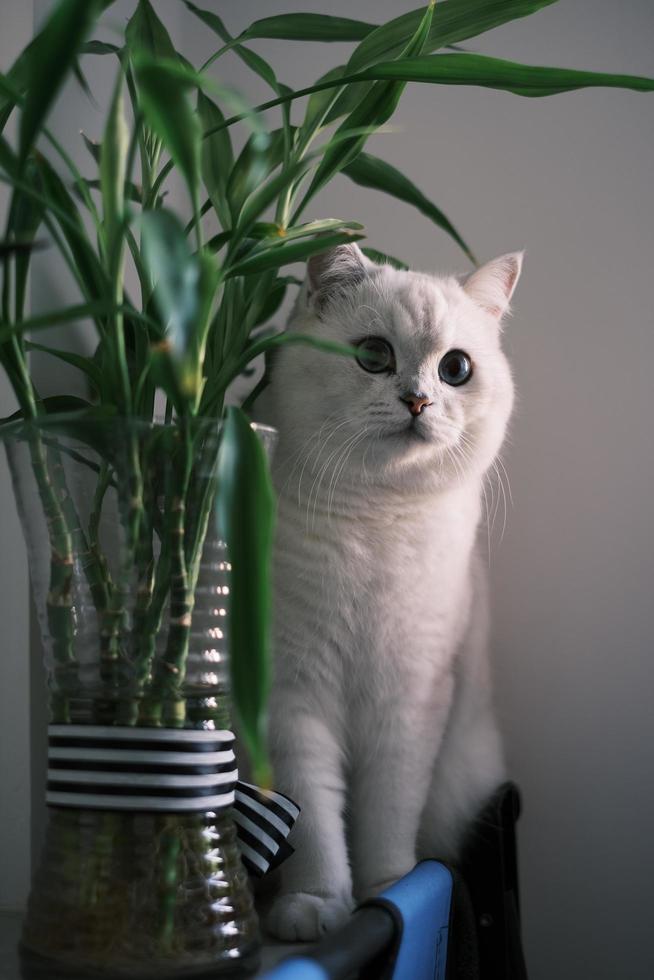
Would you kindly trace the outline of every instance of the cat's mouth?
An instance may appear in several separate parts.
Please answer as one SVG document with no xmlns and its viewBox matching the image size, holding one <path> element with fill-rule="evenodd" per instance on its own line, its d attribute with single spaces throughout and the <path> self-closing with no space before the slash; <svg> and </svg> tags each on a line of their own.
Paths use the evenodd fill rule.
<svg viewBox="0 0 654 980">
<path fill-rule="evenodd" d="M 405 440 L 425 442 L 432 442 L 432 437 L 428 428 L 423 420 L 418 416 L 411 418 L 409 422 L 394 430 L 388 434 L 393 438 Z"/>
</svg>

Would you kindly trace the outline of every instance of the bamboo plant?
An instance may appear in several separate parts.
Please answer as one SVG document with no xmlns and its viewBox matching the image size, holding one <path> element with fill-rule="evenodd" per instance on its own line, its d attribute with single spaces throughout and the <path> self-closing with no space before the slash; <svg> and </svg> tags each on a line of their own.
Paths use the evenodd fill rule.
<svg viewBox="0 0 654 980">
<path fill-rule="evenodd" d="M 0 80 L 0 179 L 12 189 L 0 251 L 2 274 L 0 356 L 20 409 L 0 430 L 30 432 L 30 458 L 49 534 L 50 574 L 47 615 L 59 692 L 51 705 L 55 722 L 70 719 L 66 679 L 76 674 L 70 587 L 73 550 L 80 551 L 99 623 L 101 672 L 106 702 L 97 716 L 106 723 L 182 726 L 186 723 L 183 683 L 201 551 L 214 512 L 230 549 L 233 571 L 230 605 L 233 697 L 249 749 L 263 761 L 263 719 L 268 678 L 269 563 L 274 505 L 263 451 L 242 409 L 224 409 L 227 388 L 254 360 L 279 345 L 299 341 L 325 347 L 327 356 L 348 355 L 349 349 L 270 329 L 270 320 L 299 281 L 288 267 L 332 246 L 364 237 L 357 221 L 313 217 L 315 195 L 340 171 L 361 186 L 391 195 L 417 209 L 456 242 L 472 264 L 475 255 L 451 222 L 403 173 L 364 150 L 369 137 L 391 119 L 407 83 L 483 86 L 534 98 L 597 85 L 654 90 L 653 79 L 524 65 L 466 52 L 459 45 L 513 19 L 533 14 L 555 0 L 441 0 L 379 24 L 322 14 L 287 14 L 262 18 L 234 37 L 217 14 L 185 0 L 185 7 L 216 36 L 216 52 L 199 68 L 178 52 L 150 0 L 138 0 L 119 44 L 93 39 L 94 28 L 111 0 L 59 0 L 40 32 Z M 47 125 L 48 114 L 63 83 L 74 74 L 85 87 L 93 56 L 115 59 L 115 86 L 100 142 L 86 140 L 89 168 L 81 171 Z M 349 60 L 301 90 L 292 91 L 250 44 L 265 37 L 306 42 L 351 42 Z M 61 254 L 79 291 L 79 303 L 34 317 L 26 316 L 27 284 L 33 248 L 44 241 Z M 66 431 L 91 441 L 100 458 L 90 519 L 84 528 L 73 508 L 52 431 Z M 86 376 L 89 398 L 41 397 L 30 372 L 29 351 L 36 349 L 72 365 Z M 129 561 L 117 576 L 110 573 L 97 536 L 100 508 L 109 487 L 116 488 Z M 271 99 L 252 108 L 225 83 L 224 56 L 232 52 L 271 89 Z M 92 356 L 45 346 L 35 339 L 40 328 L 84 320 L 95 338 Z M 193 476 L 208 450 L 206 419 L 222 423 L 220 452 L 198 492 Z M 186 184 L 190 206 L 183 218 L 165 207 L 166 181 L 175 168 Z M 118 454 L 91 432 L 118 419 L 138 422 Z M 153 474 L 150 457 L 163 449 L 170 462 L 165 475 Z M 13 113 L 19 119 L 16 145 L 1 135 Z M 157 392 L 165 397 L 165 425 L 154 424 Z M 130 697 L 114 700 L 130 665 Z M 236 156 L 231 135 L 244 127 L 246 144 Z M 126 615 L 126 593 L 137 582 L 132 615 Z M 364 247 L 370 256 L 402 266 L 401 260 Z M 136 296 L 126 290 L 127 268 L 139 284 Z M 246 410 L 266 382 L 266 374 L 245 403 Z M 276 129 L 266 123 L 271 109 L 279 110 Z M 156 639 L 165 629 L 166 643 L 158 653 Z"/>
</svg>

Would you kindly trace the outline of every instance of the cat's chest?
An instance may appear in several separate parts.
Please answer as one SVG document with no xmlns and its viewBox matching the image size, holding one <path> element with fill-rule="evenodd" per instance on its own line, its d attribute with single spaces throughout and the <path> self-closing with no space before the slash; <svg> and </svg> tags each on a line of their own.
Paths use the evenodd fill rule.
<svg viewBox="0 0 654 980">
<path fill-rule="evenodd" d="M 372 650 L 377 658 L 381 649 L 397 650 L 405 641 L 433 646 L 441 638 L 456 636 L 466 603 L 471 550 L 474 544 L 477 514 L 473 501 L 463 498 L 457 501 L 427 503 L 410 513 L 406 509 L 385 513 L 379 507 L 373 517 L 335 515 L 314 527 L 303 526 L 301 517 L 290 502 L 280 504 L 276 573 L 289 615 L 299 618 L 344 653 L 354 650 L 359 658 Z"/>
</svg>

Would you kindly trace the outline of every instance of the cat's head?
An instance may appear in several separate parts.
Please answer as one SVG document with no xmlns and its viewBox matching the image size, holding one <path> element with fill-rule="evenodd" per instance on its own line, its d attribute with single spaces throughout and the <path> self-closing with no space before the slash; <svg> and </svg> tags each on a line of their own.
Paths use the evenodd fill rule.
<svg viewBox="0 0 654 980">
<path fill-rule="evenodd" d="M 522 253 L 510 253 L 493 260 L 466 277 L 434 276 L 377 265 L 368 260 L 356 245 L 346 243 L 309 260 L 307 276 L 288 329 L 354 346 L 360 351 L 357 358 L 328 354 L 300 343 L 281 348 L 274 363 L 271 392 L 275 423 L 281 429 L 282 448 L 306 456 L 313 472 L 320 466 L 341 465 L 367 479 L 399 485 L 445 486 L 488 469 L 501 445 L 513 403 L 513 386 L 508 362 L 501 348 L 501 324 L 521 271 Z"/>
</svg>

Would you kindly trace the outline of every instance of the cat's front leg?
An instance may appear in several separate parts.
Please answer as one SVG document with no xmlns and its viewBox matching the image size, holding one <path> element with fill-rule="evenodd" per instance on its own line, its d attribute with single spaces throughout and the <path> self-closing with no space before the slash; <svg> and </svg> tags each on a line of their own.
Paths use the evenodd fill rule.
<svg viewBox="0 0 654 980">
<path fill-rule="evenodd" d="M 343 819 L 344 785 L 341 748 L 331 725 L 317 714 L 309 713 L 295 692 L 287 698 L 279 695 L 273 699 L 271 752 L 277 788 L 291 796 L 301 808 L 301 814 L 289 840 L 296 851 L 281 867 L 281 893 L 275 900 L 267 919 L 268 930 L 277 937 L 289 941 L 311 941 L 344 923 L 353 907 L 350 871 L 347 856 Z"/>
<path fill-rule="evenodd" d="M 415 867 L 417 834 L 429 787 L 431 774 L 444 731 L 451 702 L 453 683 L 449 673 L 433 684 L 427 683 L 405 691 L 390 703 L 376 708 L 366 720 L 365 747 L 361 753 L 352 781 L 350 822 L 352 851 L 351 855 L 355 897 L 358 902 L 374 896 Z"/>
</svg>

